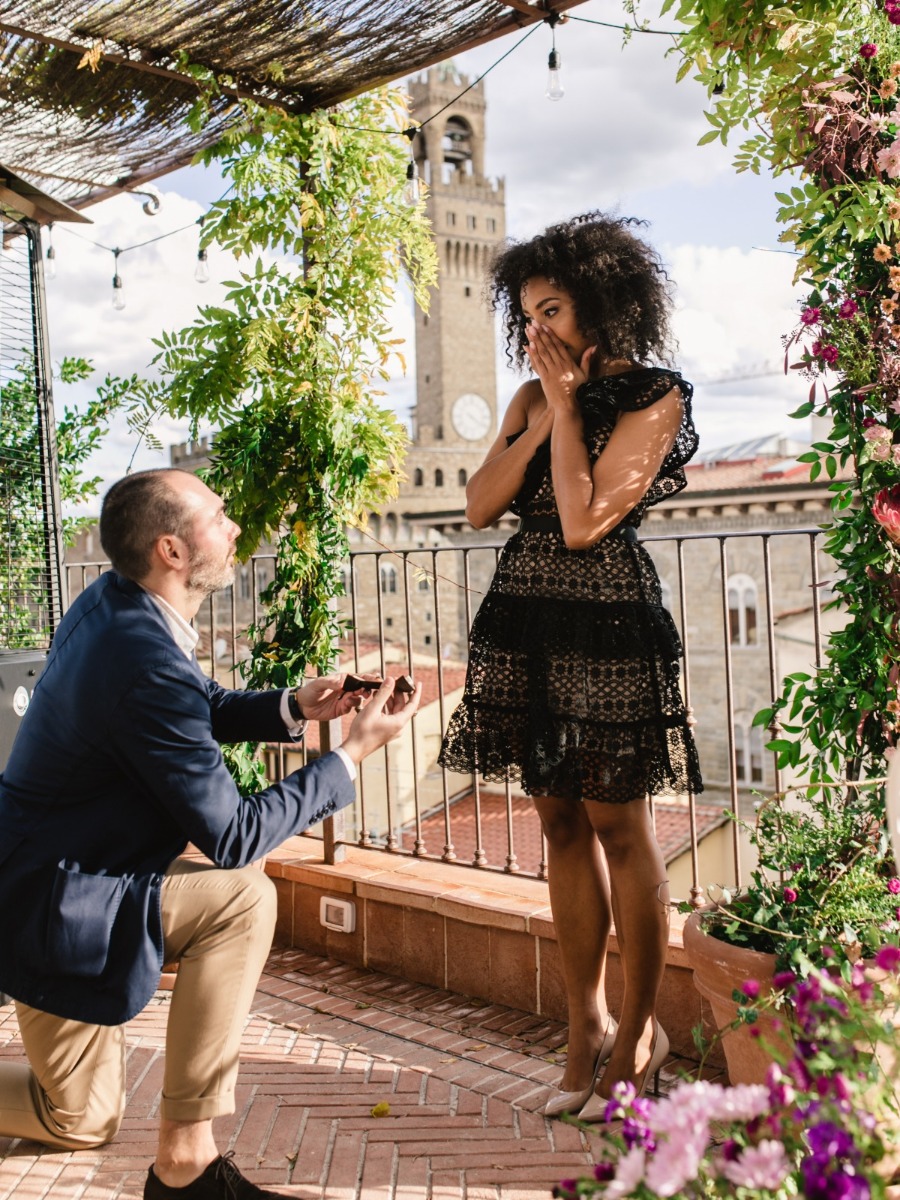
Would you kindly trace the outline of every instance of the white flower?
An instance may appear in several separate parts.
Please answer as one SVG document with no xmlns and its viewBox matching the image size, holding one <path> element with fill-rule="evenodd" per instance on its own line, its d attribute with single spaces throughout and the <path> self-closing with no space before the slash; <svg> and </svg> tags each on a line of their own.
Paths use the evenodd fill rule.
<svg viewBox="0 0 900 1200">
<path fill-rule="evenodd" d="M 766 1086 L 746 1084 L 723 1088 L 715 1109 L 710 1115 L 713 1120 L 724 1121 L 748 1121 L 768 1111 L 770 1106 L 769 1090 Z"/>
<path fill-rule="evenodd" d="M 774 1140 L 763 1140 L 757 1146 L 746 1146 L 736 1160 L 723 1162 L 721 1166 L 721 1174 L 736 1186 L 773 1191 L 779 1188 L 791 1170 L 791 1165 L 786 1156 L 783 1146 Z"/>
</svg>

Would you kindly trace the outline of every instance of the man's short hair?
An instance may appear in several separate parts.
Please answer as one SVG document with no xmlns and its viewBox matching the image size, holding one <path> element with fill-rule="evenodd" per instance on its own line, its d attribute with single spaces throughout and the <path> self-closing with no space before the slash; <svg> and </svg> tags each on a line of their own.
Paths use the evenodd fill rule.
<svg viewBox="0 0 900 1200">
<path fill-rule="evenodd" d="M 147 575 L 151 567 L 151 554 L 158 537 L 173 534 L 190 542 L 191 526 L 190 510 L 183 499 L 169 484 L 168 477 L 174 473 L 189 474 L 177 468 L 160 468 L 130 474 L 112 485 L 103 501 L 99 525 L 100 542 L 115 570 L 129 579 L 139 581 Z"/>
</svg>

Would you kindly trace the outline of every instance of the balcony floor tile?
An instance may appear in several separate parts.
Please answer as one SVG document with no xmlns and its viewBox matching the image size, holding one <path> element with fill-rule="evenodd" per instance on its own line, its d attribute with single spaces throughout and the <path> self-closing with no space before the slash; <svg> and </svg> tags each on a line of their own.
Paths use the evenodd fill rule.
<svg viewBox="0 0 900 1200">
<path fill-rule="evenodd" d="M 234 1150 L 238 1165 L 255 1183 L 304 1200 L 502 1200 L 545 1200 L 556 1181 L 589 1170 L 601 1143 L 600 1135 L 542 1119 L 539 1112 L 560 1069 L 548 1055 L 548 1046 L 563 1046 L 566 1027 L 541 1017 L 413 983 L 371 970 L 351 967 L 301 950 L 284 950 L 270 956 L 245 1033 L 235 1115 L 216 1121 L 219 1146 Z M 31 1142 L 0 1138 L 0 1200 L 42 1200 L 46 1197 L 76 1197 L 80 1200 L 139 1200 L 154 1151 L 169 993 L 161 992 L 127 1028 L 130 1090 L 125 1120 L 116 1140 L 98 1150 L 71 1153 L 46 1150 Z M 23 1057 L 13 1005 L 0 1006 L 0 1056 Z M 663 1080 L 669 1083 L 693 1065 L 684 1060 L 668 1064 Z M 387 1117 L 372 1117 L 372 1108 L 383 1100 L 391 1107 Z"/>
</svg>

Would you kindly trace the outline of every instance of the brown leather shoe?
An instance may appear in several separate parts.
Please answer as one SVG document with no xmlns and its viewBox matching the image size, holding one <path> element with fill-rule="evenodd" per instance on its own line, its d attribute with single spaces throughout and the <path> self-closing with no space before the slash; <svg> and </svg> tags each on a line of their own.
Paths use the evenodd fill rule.
<svg viewBox="0 0 900 1200">
<path fill-rule="evenodd" d="M 262 1189 L 245 1178 L 233 1162 L 232 1152 L 214 1159 L 200 1176 L 188 1185 L 178 1188 L 168 1186 L 161 1182 L 150 1166 L 143 1194 L 144 1200 L 287 1200 L 284 1194 Z"/>
</svg>

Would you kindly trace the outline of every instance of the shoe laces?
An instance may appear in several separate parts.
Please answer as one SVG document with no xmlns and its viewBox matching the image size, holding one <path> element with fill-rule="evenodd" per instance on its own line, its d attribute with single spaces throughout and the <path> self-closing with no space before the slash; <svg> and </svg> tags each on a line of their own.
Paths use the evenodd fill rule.
<svg viewBox="0 0 900 1200">
<path fill-rule="evenodd" d="M 233 1200 L 238 1200 L 240 1187 L 245 1181 L 244 1177 L 233 1161 L 235 1151 L 229 1151 L 220 1156 L 216 1171 L 216 1180 L 221 1179 L 225 1187 L 228 1196 Z"/>
</svg>

